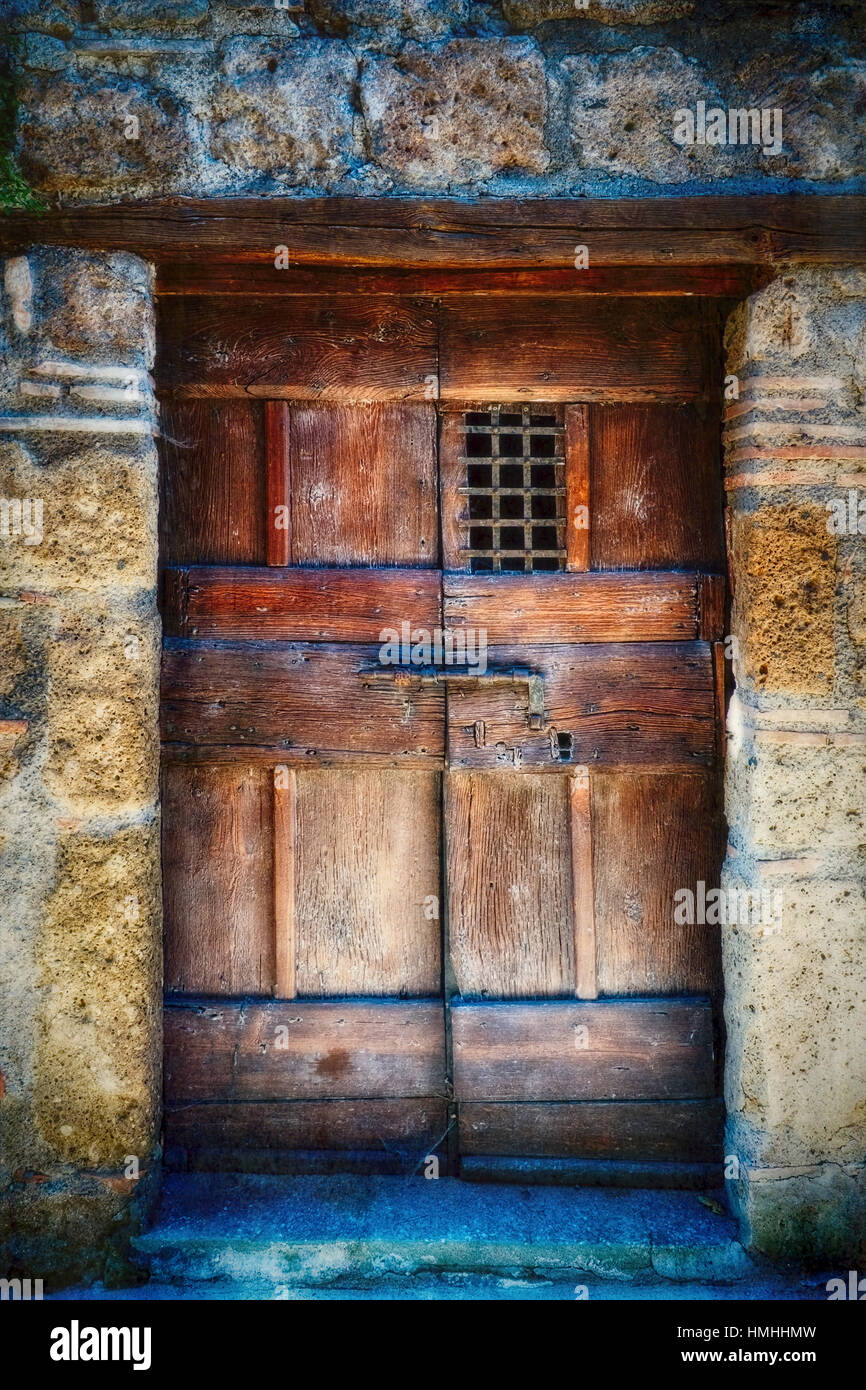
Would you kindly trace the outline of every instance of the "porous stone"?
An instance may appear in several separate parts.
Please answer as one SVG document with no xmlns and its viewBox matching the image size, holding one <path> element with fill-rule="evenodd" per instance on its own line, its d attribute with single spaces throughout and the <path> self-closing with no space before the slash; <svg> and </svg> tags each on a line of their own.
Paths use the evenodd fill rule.
<svg viewBox="0 0 866 1390">
<path fill-rule="evenodd" d="M 209 11 L 209 0 L 95 0 L 94 10 L 97 24 L 113 31 L 137 31 L 168 30 L 175 33 L 199 30 L 207 22 Z"/>
<path fill-rule="evenodd" d="M 61 1159 L 84 1169 L 118 1168 L 132 1155 L 145 1167 L 150 1158 L 159 1105 L 160 1036 L 161 907 L 158 867 L 158 824 L 155 818 L 106 836 L 81 832 L 61 836 L 54 889 L 48 902 L 40 948 L 45 996 L 36 1066 L 35 1107 L 40 1131 Z"/>
<path fill-rule="evenodd" d="M 768 161 L 768 169 L 779 175 L 832 182 L 866 174 L 866 62 L 850 58 L 844 64 L 823 62 L 818 65 L 801 51 L 751 57 L 735 74 L 742 98 L 731 104 L 782 111 L 783 147 L 781 155 Z M 840 112 L 846 112 L 846 119 L 839 120 Z"/>
<path fill-rule="evenodd" d="M 61 37 L 71 37 L 81 20 L 81 9 L 78 0 L 51 0 L 47 3 L 42 0 L 6 0 L 8 23 L 13 30 L 48 33 Z"/>
<path fill-rule="evenodd" d="M 739 146 L 681 145 L 674 140 L 677 110 L 695 109 L 698 100 L 705 100 L 708 106 L 724 104 L 711 76 L 694 60 L 669 47 L 638 46 L 623 53 L 579 54 L 566 57 L 561 65 L 567 80 L 567 124 L 574 162 L 582 170 L 600 170 L 615 176 L 637 176 L 660 183 L 682 183 L 699 178 L 722 180 L 744 171 L 756 158 L 752 147 Z"/>
<path fill-rule="evenodd" d="M 695 9 L 695 0 L 584 0 L 521 0 L 504 0 L 503 13 L 510 24 L 516 29 L 532 28 L 553 20 L 589 19 L 609 24 L 643 25 L 670 21 L 691 15 Z"/>
<path fill-rule="evenodd" d="M 165 87 L 108 73 L 96 72 L 72 76 L 32 75 L 22 85 L 18 138 L 20 167 L 34 188 L 44 194 L 62 194 L 72 198 L 126 196 L 143 199 L 183 188 L 200 163 L 201 133 L 192 112 Z"/>
<path fill-rule="evenodd" d="M 831 1261 L 838 1261 L 844 1272 L 866 1259 L 866 1166 L 823 1164 L 804 1171 L 771 1169 L 767 1172 L 744 1169 L 740 1180 L 729 1184 L 729 1191 L 740 1219 L 742 1236 L 749 1248 L 771 1259 L 798 1259 L 825 1269 Z"/>
<path fill-rule="evenodd" d="M 63 249 L 45 249 L 28 257 L 33 283 L 34 315 L 44 349 L 53 355 L 149 370 L 155 354 L 155 328 L 152 297 L 153 270 L 137 257 L 124 253 L 101 255 L 79 252 L 71 256 Z"/>
<path fill-rule="evenodd" d="M 360 150 L 354 131 L 355 115 L 351 99 L 358 65 L 350 50 L 342 43 L 322 40 L 288 45 L 236 40 L 226 43 L 214 96 L 210 146 L 213 156 L 238 171 L 277 175 L 289 186 L 313 182 L 333 183 L 342 177 Z"/>
<path fill-rule="evenodd" d="M 817 502 L 791 503 L 781 506 L 767 506 L 733 516 L 731 546 L 735 576 L 733 630 L 740 644 L 737 679 L 764 691 L 788 691 L 792 694 L 826 696 L 832 691 L 834 668 L 834 613 L 836 540 L 828 530 L 828 510 Z"/>
<path fill-rule="evenodd" d="M 279 37 L 286 41 L 299 35 L 299 29 L 291 16 L 300 14 L 303 6 L 290 0 L 284 6 L 278 6 L 273 0 L 218 0 L 211 0 L 210 13 L 213 32 L 218 39 L 239 35 Z"/>
<path fill-rule="evenodd" d="M 468 0 L 308 0 L 307 11 L 311 19 L 327 33 L 342 36 L 358 30 L 365 30 L 377 35 L 388 31 L 418 40 L 429 40 L 442 37 L 467 20 L 470 9 Z"/>
<path fill-rule="evenodd" d="M 529 39 L 463 40 L 427 47 L 407 43 L 396 61 L 384 58 L 370 60 L 361 78 L 361 96 L 370 156 L 399 185 L 453 187 L 482 183 L 500 175 L 542 174 L 551 158 L 544 142 L 547 102 L 544 62 L 538 46 Z"/>
<path fill-rule="evenodd" d="M 746 843 L 763 858 L 783 853 L 805 853 L 809 851 L 866 851 L 866 743 L 847 744 L 823 735 L 781 736 L 760 733 L 738 750 L 730 750 L 727 771 L 727 795 L 730 823 L 738 828 Z"/>
<path fill-rule="evenodd" d="M 866 1017 L 866 886 L 862 881 L 768 876 L 746 882 L 731 868 L 723 877 L 725 890 L 764 892 L 772 908 L 765 922 L 724 926 L 723 944 L 726 991 L 726 1096 L 729 1146 L 742 1162 L 764 1168 L 827 1161 L 860 1162 L 866 1145 L 866 1058 L 857 1021 Z"/>
</svg>

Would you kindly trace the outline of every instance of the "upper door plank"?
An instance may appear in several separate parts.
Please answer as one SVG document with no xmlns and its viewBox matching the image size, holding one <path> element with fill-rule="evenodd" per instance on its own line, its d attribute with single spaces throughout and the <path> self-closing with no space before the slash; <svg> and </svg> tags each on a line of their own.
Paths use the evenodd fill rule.
<svg viewBox="0 0 866 1390">
<path fill-rule="evenodd" d="M 415 300 L 386 296 L 332 300 L 322 296 L 293 299 L 249 298 L 241 306 L 236 299 L 202 294 L 199 298 L 168 298 L 162 303 L 161 332 L 156 374 L 160 391 L 174 396 L 261 397 L 273 399 L 372 402 L 435 399 L 436 359 L 436 325 L 431 305 Z"/>
<path fill-rule="evenodd" d="M 444 401 L 532 400 L 544 402 L 574 402 L 607 400 L 684 402 L 705 396 L 714 385 L 717 373 L 713 361 L 714 342 L 707 331 L 712 317 L 701 300 L 664 301 L 619 299 L 615 301 L 537 297 L 529 300 L 475 299 L 447 296 L 442 300 L 440 340 L 440 399 Z"/>
<path fill-rule="evenodd" d="M 362 566 L 436 566 L 438 559 L 436 419 L 434 404 L 336 406 L 305 405 L 292 407 L 290 429 L 293 565 Z"/>
<path fill-rule="evenodd" d="M 197 401 L 163 402 L 161 414 L 160 523 L 161 558 L 164 564 L 214 563 L 235 565 L 264 563 L 266 556 L 266 518 L 267 504 L 264 459 L 263 403 L 243 400 L 227 401 Z"/>
</svg>

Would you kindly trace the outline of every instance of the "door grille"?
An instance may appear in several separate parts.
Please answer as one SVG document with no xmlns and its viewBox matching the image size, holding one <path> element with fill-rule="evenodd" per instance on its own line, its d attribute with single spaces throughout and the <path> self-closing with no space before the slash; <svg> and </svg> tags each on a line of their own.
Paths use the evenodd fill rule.
<svg viewBox="0 0 866 1390">
<path fill-rule="evenodd" d="M 562 406 L 518 403 L 490 405 L 463 413 L 461 458 L 465 481 L 459 492 L 466 504 L 462 519 L 463 545 L 472 573 L 495 572 L 531 573 L 564 570 L 566 561 L 565 540 L 564 415 Z"/>
</svg>

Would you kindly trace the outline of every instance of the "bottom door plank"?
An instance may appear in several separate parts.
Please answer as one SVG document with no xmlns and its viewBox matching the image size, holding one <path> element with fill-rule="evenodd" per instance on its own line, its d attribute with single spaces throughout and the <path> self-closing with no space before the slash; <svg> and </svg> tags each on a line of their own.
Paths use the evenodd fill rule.
<svg viewBox="0 0 866 1390">
<path fill-rule="evenodd" d="M 556 1102 L 545 1103 L 473 1102 L 461 1104 L 459 1114 L 460 1149 L 463 1155 L 544 1157 L 645 1162 L 717 1162 L 721 1159 L 724 1109 L 720 1099 L 704 1101 Z"/>
</svg>

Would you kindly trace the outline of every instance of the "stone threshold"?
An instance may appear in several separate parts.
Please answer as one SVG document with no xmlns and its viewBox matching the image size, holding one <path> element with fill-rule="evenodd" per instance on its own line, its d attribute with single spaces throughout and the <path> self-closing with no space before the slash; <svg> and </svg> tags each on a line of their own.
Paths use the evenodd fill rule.
<svg viewBox="0 0 866 1390">
<path fill-rule="evenodd" d="M 148 1268 L 155 1297 L 161 1287 L 219 1297 L 219 1286 L 241 1288 L 230 1297 L 304 1297 L 303 1289 L 376 1286 L 395 1277 L 561 1283 L 601 1280 L 640 1285 L 704 1284 L 733 1287 L 760 1274 L 737 1240 L 735 1222 L 721 1210 L 722 1192 L 701 1198 L 694 1192 L 472 1184 L 449 1178 L 437 1179 L 339 1175 L 286 1177 L 199 1173 L 167 1176 L 151 1228 L 133 1240 L 136 1258 Z"/>
</svg>

